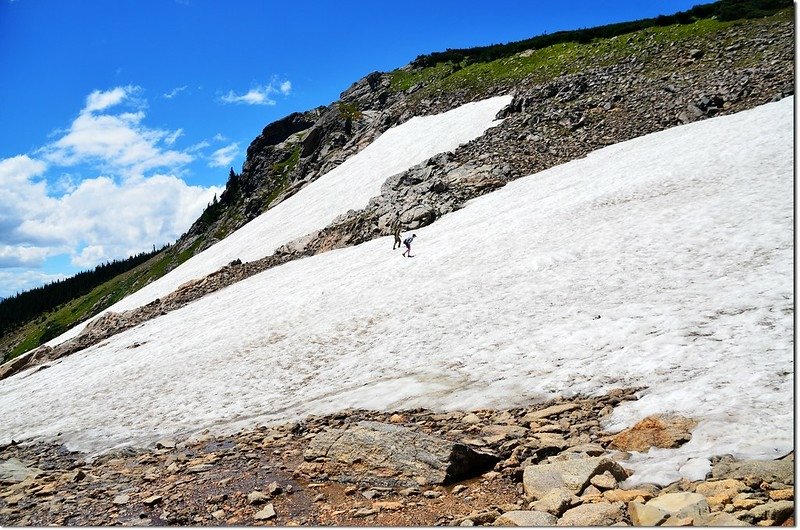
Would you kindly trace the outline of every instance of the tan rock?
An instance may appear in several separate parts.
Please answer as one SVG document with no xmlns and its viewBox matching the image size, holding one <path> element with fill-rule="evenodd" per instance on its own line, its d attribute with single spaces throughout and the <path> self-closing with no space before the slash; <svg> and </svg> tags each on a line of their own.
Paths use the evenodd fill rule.
<svg viewBox="0 0 800 530">
<path fill-rule="evenodd" d="M 676 415 L 661 414 L 646 417 L 632 427 L 614 436 L 611 446 L 622 451 L 633 451 L 646 452 L 650 447 L 669 448 L 678 447 L 691 439 L 691 431 L 698 423 L 694 420 Z"/>
<path fill-rule="evenodd" d="M 536 511 L 545 512 L 553 515 L 559 517 L 568 509 L 573 506 L 577 505 L 580 501 L 569 489 L 563 488 L 552 489 L 540 499 L 532 503 L 529 507 Z"/>
<path fill-rule="evenodd" d="M 708 525 L 712 527 L 746 526 L 750 526 L 747 522 L 743 521 L 731 514 L 726 513 L 722 512 L 722 513 L 713 514 L 708 520 Z"/>
<path fill-rule="evenodd" d="M 641 498 L 643 502 L 653 498 L 654 495 L 649 491 L 644 489 L 625 490 L 619 489 L 614 489 L 603 492 L 604 499 L 610 502 L 621 502 L 626 503 Z"/>
<path fill-rule="evenodd" d="M 614 461 L 603 457 L 592 457 L 528 466 L 523 471 L 523 484 L 525 495 L 540 499 L 552 489 L 565 488 L 579 495 L 588 486 L 591 478 L 596 475 L 609 471 L 619 480 L 627 479 L 627 472 Z"/>
<path fill-rule="evenodd" d="M 707 497 L 717 495 L 721 493 L 726 493 L 733 491 L 734 495 L 747 489 L 747 486 L 739 480 L 731 479 L 724 479 L 700 483 L 696 486 L 695 491 Z"/>
<path fill-rule="evenodd" d="M 377 501 L 373 503 L 373 507 L 382 510 L 396 510 L 400 509 L 404 507 L 404 503 L 399 501 Z"/>
<path fill-rule="evenodd" d="M 656 507 L 646 505 L 636 501 L 628 502 L 628 510 L 631 521 L 634 526 L 656 526 L 661 524 L 669 517 L 669 513 Z"/>
<path fill-rule="evenodd" d="M 273 504 L 267 504 L 262 510 L 254 514 L 254 519 L 259 520 L 268 520 L 276 517 L 276 512 L 275 512 Z"/>
<path fill-rule="evenodd" d="M 618 504 L 604 503 L 594 503 L 592 504 L 584 504 L 568 510 L 558 521 L 556 526 L 609 526 L 620 521 L 623 517 L 622 511 Z"/>
<path fill-rule="evenodd" d="M 660 526 L 671 527 L 679 527 L 694 526 L 694 519 L 691 517 L 684 517 L 680 518 L 672 516 L 669 516 L 664 523 Z"/>
<path fill-rule="evenodd" d="M 523 419 L 524 422 L 530 422 L 546 418 L 574 410 L 579 408 L 579 405 L 572 403 L 565 403 L 567 404 L 554 405 L 541 410 L 528 413 Z"/>
<path fill-rule="evenodd" d="M 790 500 L 794 500 L 794 487 L 776 490 L 769 491 L 768 494 L 770 499 L 774 501 Z"/>
<path fill-rule="evenodd" d="M 589 482 L 599 490 L 602 491 L 614 489 L 617 485 L 617 479 L 609 472 L 607 471 L 599 475 L 595 475 Z"/>
<path fill-rule="evenodd" d="M 648 501 L 647 505 L 663 510 L 672 516 L 678 518 L 690 517 L 694 518 L 695 524 L 703 524 L 702 522 L 709 514 L 709 506 L 704 496 L 697 493 L 680 492 L 682 493 L 671 493 L 665 494 Z"/>
<path fill-rule="evenodd" d="M 752 498 L 749 494 L 740 494 L 733 498 L 731 503 L 734 508 L 744 510 L 749 510 L 758 506 L 762 503 L 757 499 Z"/>
<path fill-rule="evenodd" d="M 537 511 L 526 511 L 517 510 L 504 513 L 494 521 L 493 526 L 512 526 L 525 527 L 548 526 L 556 526 L 557 518 L 553 515 L 545 512 Z"/>
</svg>

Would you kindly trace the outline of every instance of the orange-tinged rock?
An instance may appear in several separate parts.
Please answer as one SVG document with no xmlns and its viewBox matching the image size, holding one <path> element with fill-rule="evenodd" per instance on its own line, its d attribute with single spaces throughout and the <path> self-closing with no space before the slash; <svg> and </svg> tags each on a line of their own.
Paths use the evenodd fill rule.
<svg viewBox="0 0 800 530">
<path fill-rule="evenodd" d="M 674 415 L 660 414 L 658 415 L 648 416 L 630 428 L 617 434 L 612 441 L 611 447 L 625 451 L 631 451 L 646 452 L 650 447 L 667 448 L 674 448 L 682 445 L 691 439 L 691 431 L 698 423 L 694 420 L 682 416 Z"/>
<path fill-rule="evenodd" d="M 773 490 L 768 492 L 770 499 L 774 501 L 787 500 L 794 500 L 794 488 L 787 488 L 785 489 Z"/>
</svg>

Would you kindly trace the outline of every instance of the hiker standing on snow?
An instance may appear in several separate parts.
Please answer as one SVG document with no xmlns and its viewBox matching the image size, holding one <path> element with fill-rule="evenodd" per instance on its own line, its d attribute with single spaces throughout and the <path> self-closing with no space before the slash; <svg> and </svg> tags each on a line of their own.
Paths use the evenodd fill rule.
<svg viewBox="0 0 800 530">
<path fill-rule="evenodd" d="M 402 246 L 400 234 L 401 229 L 400 216 L 399 213 L 391 226 L 391 230 L 394 237 L 393 250 Z"/>
<path fill-rule="evenodd" d="M 404 258 L 407 254 L 407 257 L 414 257 L 410 254 L 411 250 L 411 244 L 414 239 L 417 235 L 413 234 L 412 235 L 404 240 L 403 243 L 406 247 L 406 249 L 403 253 Z"/>
</svg>

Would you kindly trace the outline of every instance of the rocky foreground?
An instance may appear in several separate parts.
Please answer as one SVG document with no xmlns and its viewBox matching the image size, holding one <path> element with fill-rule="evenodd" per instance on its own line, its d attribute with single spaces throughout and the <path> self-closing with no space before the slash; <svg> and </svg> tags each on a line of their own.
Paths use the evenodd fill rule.
<svg viewBox="0 0 800 530">
<path fill-rule="evenodd" d="M 563 399 L 526 408 L 442 413 L 420 410 L 389 412 L 353 410 L 277 426 L 266 426 L 228 436 L 199 435 L 187 440 L 161 440 L 152 448 L 120 450 L 90 461 L 58 444 L 12 444 L 0 449 L 0 525 L 134 525 L 232 525 L 465 526 L 484 525 L 507 526 L 763 526 L 794 526 L 794 454 L 772 461 L 737 461 L 726 455 L 717 456 L 705 481 L 681 481 L 662 487 L 645 483 L 628 490 L 619 484 L 631 474 L 625 465 L 631 451 L 645 451 L 652 447 L 677 447 L 690 439 L 694 420 L 675 416 L 654 416 L 621 433 L 611 435 L 602 430 L 601 421 L 618 403 L 635 399 L 635 390 L 616 390 L 603 397 Z"/>
</svg>

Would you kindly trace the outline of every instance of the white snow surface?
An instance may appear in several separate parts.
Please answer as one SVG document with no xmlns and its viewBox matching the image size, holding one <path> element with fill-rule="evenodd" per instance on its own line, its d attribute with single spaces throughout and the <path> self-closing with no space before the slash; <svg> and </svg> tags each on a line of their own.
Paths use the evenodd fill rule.
<svg viewBox="0 0 800 530">
<path fill-rule="evenodd" d="M 512 101 L 512 96 L 505 95 L 467 104 L 439 115 L 416 117 L 385 132 L 362 151 L 308 185 L 288 200 L 283 201 L 250 222 L 223 240 L 188 260 L 166 275 L 121 300 L 103 312 L 119 312 L 137 308 L 168 294 L 190 280 L 202 278 L 234 260 L 253 261 L 269 255 L 281 245 L 325 227 L 337 216 L 350 210 L 364 208 L 371 198 L 380 195 L 380 188 L 389 176 L 399 173 L 440 153 L 450 151 L 482 135 L 485 130 L 503 121 L 494 119 L 498 112 Z M 78 335 L 86 327 L 86 322 L 71 329 L 46 344 L 54 346 Z"/>
<path fill-rule="evenodd" d="M 742 458 L 775 458 L 793 449 L 793 97 L 745 112 L 678 127 L 601 149 L 586 157 L 513 182 L 416 232 L 413 259 L 402 258 L 388 237 L 296 261 L 266 271 L 64 359 L 43 371 L 29 370 L 0 382 L 0 439 L 58 439 L 74 449 L 97 453 L 119 446 L 148 444 L 164 436 L 208 430 L 220 434 L 259 424 L 354 407 L 386 409 L 423 406 L 443 410 L 522 405 L 556 395 L 601 394 L 615 387 L 645 387 L 639 400 L 618 406 L 604 427 L 617 431 L 653 413 L 677 413 L 700 420 L 690 442 L 677 449 L 653 449 L 625 463 L 636 471 L 630 483 L 649 481 L 665 484 L 683 476 L 696 479 L 708 471 L 710 456 L 729 453 Z"/>
</svg>

